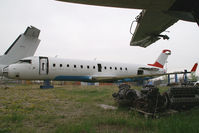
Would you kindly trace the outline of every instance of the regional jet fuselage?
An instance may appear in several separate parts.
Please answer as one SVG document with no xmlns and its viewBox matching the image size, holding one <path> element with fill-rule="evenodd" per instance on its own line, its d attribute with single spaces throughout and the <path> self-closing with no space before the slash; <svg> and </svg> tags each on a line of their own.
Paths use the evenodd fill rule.
<svg viewBox="0 0 199 133">
<path fill-rule="evenodd" d="M 35 56 L 22 59 L 16 63 L 10 65 L 6 68 L 4 68 L 4 75 L 10 78 L 18 79 L 33 80 L 48 80 L 71 81 L 86 81 L 90 82 L 101 81 L 113 81 L 121 79 L 127 81 L 134 81 L 148 79 L 165 74 L 165 69 L 163 68 L 168 56 L 172 52 L 169 50 L 163 50 L 158 58 L 155 63 L 146 65 L 130 64 L 121 63 L 107 62 L 98 61 L 94 60 L 90 61 L 86 60 L 64 59 L 52 57 Z"/>
</svg>

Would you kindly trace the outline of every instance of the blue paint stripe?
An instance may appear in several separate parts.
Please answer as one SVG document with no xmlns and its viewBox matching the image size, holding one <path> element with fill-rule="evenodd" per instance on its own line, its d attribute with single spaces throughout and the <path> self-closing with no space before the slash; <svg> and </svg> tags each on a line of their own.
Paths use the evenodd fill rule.
<svg viewBox="0 0 199 133">
<path fill-rule="evenodd" d="M 91 79 L 91 76 L 57 76 L 57 78 L 56 76 L 54 80 L 61 81 L 91 81 L 92 77 Z"/>
<path fill-rule="evenodd" d="M 133 79 L 128 78 L 120 80 L 117 81 L 119 82 L 136 82 L 146 80 L 153 79 L 150 77 L 144 77 L 142 78 L 131 78 Z"/>
</svg>

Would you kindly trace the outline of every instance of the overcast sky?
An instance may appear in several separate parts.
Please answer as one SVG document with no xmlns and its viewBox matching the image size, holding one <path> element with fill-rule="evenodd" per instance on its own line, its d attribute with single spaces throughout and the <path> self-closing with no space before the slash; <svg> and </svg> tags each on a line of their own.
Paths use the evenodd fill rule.
<svg viewBox="0 0 199 133">
<path fill-rule="evenodd" d="M 18 35 L 24 32 L 28 25 L 33 25 L 41 30 L 40 37 L 41 42 L 35 55 L 54 56 L 67 58 L 86 59 L 92 60 L 97 58 L 97 60 L 112 61 L 143 64 L 153 63 L 163 49 L 170 49 L 172 53 L 168 60 L 168 71 L 190 69 L 194 63 L 199 61 L 199 28 L 196 23 L 187 22 L 183 21 L 179 21 L 174 25 L 168 29 L 169 33 L 165 33 L 171 38 L 167 41 L 161 40 L 153 44 L 146 48 L 136 47 L 130 46 L 131 35 L 129 31 L 131 23 L 141 10 L 115 8 L 91 6 L 67 3 L 50 0 L 1 0 L 0 3 L 0 34 L 1 38 L 0 41 L 1 45 L 0 54 L 4 54 L 6 50 L 12 43 L 16 39 Z"/>
</svg>

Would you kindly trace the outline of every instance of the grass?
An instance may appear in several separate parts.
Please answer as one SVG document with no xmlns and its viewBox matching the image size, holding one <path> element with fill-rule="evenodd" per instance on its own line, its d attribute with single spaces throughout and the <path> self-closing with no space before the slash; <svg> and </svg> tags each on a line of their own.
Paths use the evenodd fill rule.
<svg viewBox="0 0 199 133">
<path fill-rule="evenodd" d="M 53 89 L 40 90 L 38 85 L 25 85 L 21 86 L 15 85 L 5 89 L 0 87 L 0 133 L 20 132 L 21 133 L 25 132 L 34 133 L 40 132 L 45 133 L 166 133 L 170 132 L 181 133 L 189 133 L 187 132 L 195 133 L 199 132 L 199 109 L 194 109 L 190 111 L 179 113 L 171 116 L 163 117 L 159 119 L 147 119 L 140 115 L 136 112 L 130 111 L 126 108 L 119 108 L 116 110 L 104 110 L 97 105 L 104 104 L 115 106 L 116 105 L 111 95 L 118 90 L 116 86 L 58 86 Z M 165 90 L 167 88 L 163 88 L 161 91 Z"/>
</svg>

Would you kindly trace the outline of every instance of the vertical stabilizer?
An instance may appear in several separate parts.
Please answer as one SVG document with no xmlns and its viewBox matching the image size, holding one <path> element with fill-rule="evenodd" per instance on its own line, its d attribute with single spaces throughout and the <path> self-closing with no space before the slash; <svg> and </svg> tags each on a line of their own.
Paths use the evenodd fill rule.
<svg viewBox="0 0 199 133">
<path fill-rule="evenodd" d="M 160 54 L 158 58 L 155 62 L 154 64 L 148 64 L 148 65 L 156 67 L 163 68 L 166 62 L 168 57 L 171 53 L 171 51 L 167 49 L 163 50 L 161 54 Z"/>
<path fill-rule="evenodd" d="M 191 70 L 191 72 L 196 72 L 196 71 L 198 64 L 199 63 L 195 63 Z"/>
<path fill-rule="evenodd" d="M 7 50 L 4 55 L 0 57 L 0 64 L 3 65 L 8 65 L 17 61 L 21 59 L 26 57 L 33 56 L 40 42 L 40 40 L 38 39 L 40 32 L 40 30 L 32 26 L 28 27 L 27 27 L 26 31 L 23 34 L 19 35 L 19 36 Z"/>
</svg>

